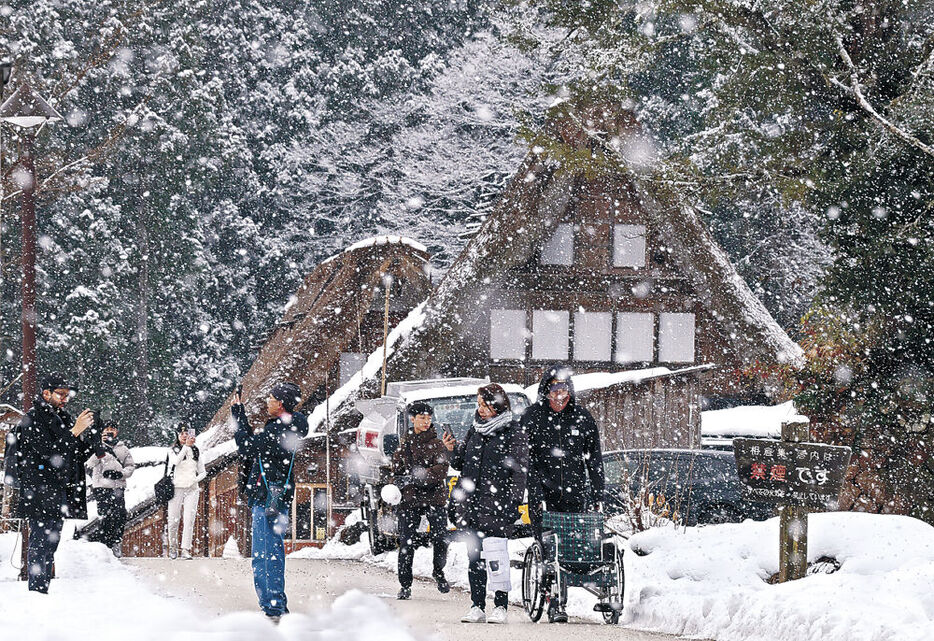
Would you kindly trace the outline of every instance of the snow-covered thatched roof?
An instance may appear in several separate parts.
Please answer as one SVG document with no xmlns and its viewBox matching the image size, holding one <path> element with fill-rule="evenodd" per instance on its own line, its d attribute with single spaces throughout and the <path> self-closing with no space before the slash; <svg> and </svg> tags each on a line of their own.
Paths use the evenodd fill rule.
<svg viewBox="0 0 934 641">
<path fill-rule="evenodd" d="M 264 400 L 273 386 L 280 381 L 292 381 L 301 387 L 304 402 L 322 385 L 346 348 L 358 335 L 363 317 L 369 311 L 384 285 L 383 278 L 388 275 L 397 283 L 404 283 L 402 301 L 407 312 L 428 296 L 431 284 L 426 271 L 429 255 L 423 246 L 403 237 L 379 237 L 357 243 L 347 250 L 319 264 L 305 280 L 289 303 L 281 321 L 273 329 L 242 382 L 248 417 L 264 416 Z M 232 438 L 233 430 L 229 420 L 231 398 L 228 398 L 209 424 L 206 445 L 213 446 Z M 336 381 L 330 380 L 330 389 L 336 388 Z"/>
</svg>

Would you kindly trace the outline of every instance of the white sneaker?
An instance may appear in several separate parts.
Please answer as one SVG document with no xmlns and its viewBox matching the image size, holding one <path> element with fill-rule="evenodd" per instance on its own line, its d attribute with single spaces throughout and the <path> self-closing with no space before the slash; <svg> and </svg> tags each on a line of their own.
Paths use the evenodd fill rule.
<svg viewBox="0 0 934 641">
<path fill-rule="evenodd" d="M 486 618 L 486 622 L 492 624 L 505 624 L 507 621 L 507 612 L 506 608 L 498 606 L 494 608 L 490 615 Z"/>
<path fill-rule="evenodd" d="M 486 617 L 484 612 L 479 606 L 472 606 L 466 614 L 461 618 L 461 622 L 466 623 L 481 623 L 486 622 Z"/>
<path fill-rule="evenodd" d="M 170 549 L 168 556 L 169 559 L 177 559 L 178 555 L 178 551 L 173 549 Z"/>
<path fill-rule="evenodd" d="M 192 560 L 192 555 L 190 551 L 188 550 L 183 550 L 181 554 L 181 558 L 187 560 Z"/>
</svg>

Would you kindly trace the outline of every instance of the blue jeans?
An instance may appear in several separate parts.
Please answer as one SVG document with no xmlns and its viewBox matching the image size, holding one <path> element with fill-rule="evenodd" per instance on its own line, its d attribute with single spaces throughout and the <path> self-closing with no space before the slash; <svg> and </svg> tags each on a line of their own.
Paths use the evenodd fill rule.
<svg viewBox="0 0 934 641">
<path fill-rule="evenodd" d="M 28 590 L 47 594 L 52 575 L 54 556 L 60 542 L 63 523 L 63 519 L 42 519 L 28 518 L 28 524 L 29 534 L 27 552 L 28 582 Z"/>
<path fill-rule="evenodd" d="M 280 515 L 273 524 L 267 517 L 263 505 L 252 506 L 252 565 L 255 588 L 261 609 L 268 616 L 279 616 L 288 612 L 285 590 L 285 557 L 283 535 L 288 523 L 288 516 Z"/>
</svg>

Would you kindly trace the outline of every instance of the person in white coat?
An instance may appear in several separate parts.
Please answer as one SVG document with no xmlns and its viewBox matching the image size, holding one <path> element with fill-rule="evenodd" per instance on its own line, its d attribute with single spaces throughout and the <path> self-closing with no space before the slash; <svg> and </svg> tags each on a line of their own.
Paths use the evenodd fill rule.
<svg viewBox="0 0 934 641">
<path fill-rule="evenodd" d="M 122 557 L 122 541 L 127 515 L 124 496 L 128 478 L 134 473 L 135 465 L 131 452 L 125 443 L 118 439 L 118 426 L 111 422 L 104 426 L 102 433 L 103 456 L 92 455 L 85 464 L 86 471 L 91 477 L 92 495 L 97 504 L 97 510 L 101 525 L 98 531 L 91 539 L 103 543 L 110 548 L 116 557 Z"/>
<path fill-rule="evenodd" d="M 178 536 L 179 521 L 184 509 L 181 554 L 182 559 L 191 559 L 193 531 L 200 493 L 199 483 L 207 476 L 203 460 L 195 443 L 195 435 L 186 424 L 179 424 L 176 442 L 170 449 L 167 455 L 169 474 L 173 478 L 174 495 L 168 504 L 168 526 L 169 558 L 179 558 Z"/>
</svg>

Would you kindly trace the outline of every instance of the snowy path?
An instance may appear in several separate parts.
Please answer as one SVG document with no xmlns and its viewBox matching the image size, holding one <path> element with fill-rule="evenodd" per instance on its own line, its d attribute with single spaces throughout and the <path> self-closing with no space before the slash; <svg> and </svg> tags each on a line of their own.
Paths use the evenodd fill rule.
<svg viewBox="0 0 934 641">
<path fill-rule="evenodd" d="M 399 602 L 394 598 L 398 585 L 394 574 L 386 569 L 352 561 L 290 558 L 287 563 L 287 589 L 291 611 L 314 615 L 328 611 L 335 598 L 355 588 L 376 596 L 398 617 L 409 625 L 417 637 L 437 639 L 441 641 L 466 641 L 477 639 L 521 641 L 526 639 L 566 641 L 569 635 L 585 634 L 588 640 L 612 639 L 616 641 L 660 641 L 674 637 L 573 620 L 567 626 L 531 624 L 520 608 L 511 607 L 509 624 L 505 626 L 460 624 L 459 619 L 470 603 L 466 592 L 456 589 L 447 595 L 439 594 L 431 582 L 416 579 L 411 602 Z M 163 559 L 124 559 L 126 564 L 140 571 L 140 576 L 147 576 L 157 591 L 182 599 L 212 616 L 243 610 L 256 610 L 256 603 L 248 559 L 198 559 L 190 561 L 170 561 Z"/>
</svg>

